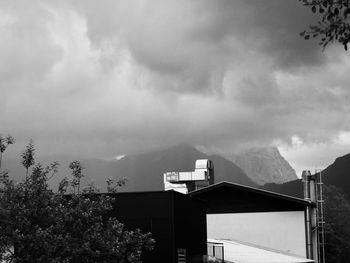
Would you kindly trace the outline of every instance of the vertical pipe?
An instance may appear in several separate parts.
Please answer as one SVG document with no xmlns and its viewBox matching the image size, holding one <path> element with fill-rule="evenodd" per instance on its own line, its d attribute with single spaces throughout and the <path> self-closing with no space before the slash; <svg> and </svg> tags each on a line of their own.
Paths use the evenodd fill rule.
<svg viewBox="0 0 350 263">
<path fill-rule="evenodd" d="M 209 177 L 209 185 L 211 185 L 215 183 L 214 172 L 214 166 L 212 161 L 210 160 L 208 160 L 208 168 L 207 166 Z"/>
<path fill-rule="evenodd" d="M 316 185 L 317 187 L 316 179 L 316 175 L 317 174 L 313 175 L 310 174 L 310 199 L 313 205 L 313 206 L 310 207 L 311 214 L 310 212 L 311 222 L 311 236 L 312 242 L 311 240 L 312 245 L 313 255 L 312 259 L 314 259 L 316 263 L 317 261 L 318 263 L 318 235 L 317 216 L 318 218 L 317 211 L 317 194 Z"/>
<path fill-rule="evenodd" d="M 307 206 L 305 212 L 305 220 L 306 250 L 306 257 L 309 259 L 313 259 L 313 255 L 312 228 L 312 210 L 310 206 Z M 305 169 L 302 173 L 302 179 L 304 186 L 304 199 L 310 201 L 311 201 L 311 191 L 310 186 L 311 176 L 311 172 Z"/>
<path fill-rule="evenodd" d="M 305 219 L 306 245 L 306 256 L 308 259 L 312 259 L 314 258 L 313 251 L 312 232 L 312 221 L 311 210 L 310 206 L 307 206 L 306 208 Z"/>
<path fill-rule="evenodd" d="M 306 200 L 310 200 L 311 202 L 310 188 L 310 184 L 311 172 L 308 170 L 304 170 L 302 173 L 302 179 L 304 186 L 304 199 Z"/>
</svg>

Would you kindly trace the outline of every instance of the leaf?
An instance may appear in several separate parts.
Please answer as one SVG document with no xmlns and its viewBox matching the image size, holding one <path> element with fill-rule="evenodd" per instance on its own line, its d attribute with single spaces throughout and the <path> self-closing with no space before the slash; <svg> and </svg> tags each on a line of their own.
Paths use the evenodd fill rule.
<svg viewBox="0 0 350 263">
<path fill-rule="evenodd" d="M 313 13 L 316 13 L 316 6 L 312 6 L 312 9 L 311 9 Z"/>
<path fill-rule="evenodd" d="M 305 35 L 304 39 L 305 38 L 307 41 L 310 37 L 310 35 Z"/>
<path fill-rule="evenodd" d="M 346 8 L 346 10 L 344 12 L 344 17 L 346 20 L 347 17 L 350 13 L 350 8 Z"/>
<path fill-rule="evenodd" d="M 339 10 L 340 9 L 336 8 L 335 7 L 334 12 L 335 15 L 339 15 Z"/>
</svg>

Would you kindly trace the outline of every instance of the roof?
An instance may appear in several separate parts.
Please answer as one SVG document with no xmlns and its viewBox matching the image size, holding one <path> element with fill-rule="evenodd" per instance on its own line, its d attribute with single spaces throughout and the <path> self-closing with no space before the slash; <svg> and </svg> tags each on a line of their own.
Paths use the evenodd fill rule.
<svg viewBox="0 0 350 263">
<path fill-rule="evenodd" d="M 196 198 L 179 192 L 174 190 L 166 190 L 168 191 L 160 190 L 156 190 L 152 191 L 136 191 L 116 192 L 108 192 L 104 193 L 104 192 L 93 193 L 93 195 L 106 195 L 114 197 L 123 196 L 139 196 L 144 197 L 142 196 L 159 195 L 174 195 L 179 197 L 195 199 L 199 200 Z M 86 194 L 89 195 L 89 193 Z"/>
<path fill-rule="evenodd" d="M 228 183 L 230 182 L 223 182 L 217 183 L 201 189 L 188 193 L 192 196 L 206 201 L 207 210 L 207 214 L 228 213 L 239 213 L 262 212 L 273 212 L 296 211 L 304 211 L 309 206 L 313 205 L 313 203 L 302 199 L 268 191 L 250 187 L 234 183 Z"/>
<path fill-rule="evenodd" d="M 302 263 L 315 262 L 312 260 L 288 254 L 278 251 L 271 250 L 244 243 L 238 241 L 226 240 L 208 239 L 208 242 L 222 243 L 224 247 L 224 256 L 225 262 L 244 263 L 298 263 Z"/>
<path fill-rule="evenodd" d="M 278 193 L 260 189 L 247 186 L 235 183 L 228 182 L 226 181 L 222 181 L 206 187 L 194 191 L 190 193 L 191 196 L 195 196 L 205 192 L 208 192 L 213 190 L 224 186 L 236 189 L 239 189 L 267 196 L 273 197 L 279 199 L 286 200 L 294 202 L 305 205 L 312 205 L 312 202 L 307 200 Z"/>
</svg>

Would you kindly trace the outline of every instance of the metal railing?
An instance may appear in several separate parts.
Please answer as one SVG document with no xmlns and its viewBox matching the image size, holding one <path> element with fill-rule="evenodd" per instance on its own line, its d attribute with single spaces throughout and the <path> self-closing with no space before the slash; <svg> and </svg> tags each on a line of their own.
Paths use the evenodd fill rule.
<svg viewBox="0 0 350 263">
<path fill-rule="evenodd" d="M 224 262 L 224 245 L 223 243 L 211 242 L 207 242 L 207 255 L 214 258 L 220 262 Z"/>
</svg>

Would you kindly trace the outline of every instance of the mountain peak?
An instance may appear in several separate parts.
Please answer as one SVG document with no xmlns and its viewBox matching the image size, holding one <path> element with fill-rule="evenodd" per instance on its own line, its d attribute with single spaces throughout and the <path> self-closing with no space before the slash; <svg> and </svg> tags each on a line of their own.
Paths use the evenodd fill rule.
<svg viewBox="0 0 350 263">
<path fill-rule="evenodd" d="M 336 158 L 336 159 L 333 164 L 332 164 L 322 171 L 322 176 L 324 180 L 324 183 L 331 185 L 333 185 L 343 189 L 349 194 L 350 184 L 350 179 L 349 175 L 350 167 L 350 154 L 346 154 L 346 155 Z"/>
<path fill-rule="evenodd" d="M 260 185 L 263 185 L 267 183 L 283 183 L 297 179 L 295 171 L 290 165 L 283 157 L 280 153 L 277 147 L 254 147 L 245 150 L 239 153 L 234 155 L 232 159 L 234 163 L 235 163 L 244 170 L 246 174 L 256 183 Z"/>
<path fill-rule="evenodd" d="M 228 181 L 250 186 L 257 186 L 244 172 L 242 169 L 230 161 L 218 155 L 208 155 L 187 144 L 181 144 L 165 149 L 145 153 L 126 156 L 117 162 L 87 164 L 86 173 L 92 175 L 98 174 L 97 183 L 102 184 L 107 177 L 113 176 L 116 178 L 127 178 L 127 183 L 120 191 L 147 191 L 160 190 L 164 189 L 163 180 L 163 173 L 170 171 L 193 171 L 195 167 L 195 161 L 198 159 L 210 159 L 214 162 L 215 177 L 215 182 Z"/>
<path fill-rule="evenodd" d="M 343 190 L 346 195 L 346 198 L 350 199 L 350 179 L 349 175 L 350 167 L 350 154 L 346 154 L 346 155 L 339 157 L 330 165 L 322 171 L 322 179 L 325 187 L 329 186 L 331 185 Z M 263 189 L 267 190 L 281 193 L 298 197 L 303 197 L 303 189 L 302 180 L 300 179 L 298 180 L 292 181 L 282 184 L 272 184 L 274 183 L 264 185 Z"/>
</svg>

